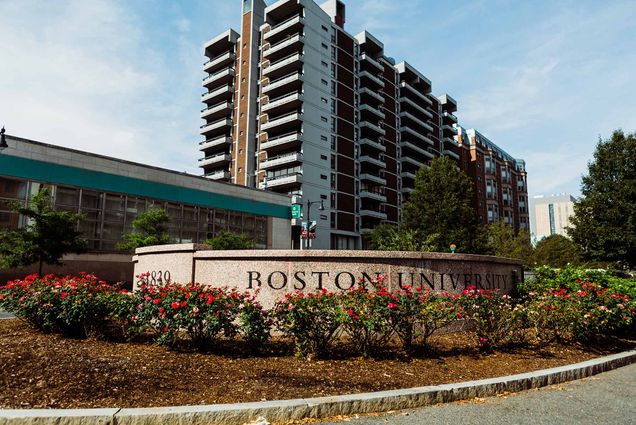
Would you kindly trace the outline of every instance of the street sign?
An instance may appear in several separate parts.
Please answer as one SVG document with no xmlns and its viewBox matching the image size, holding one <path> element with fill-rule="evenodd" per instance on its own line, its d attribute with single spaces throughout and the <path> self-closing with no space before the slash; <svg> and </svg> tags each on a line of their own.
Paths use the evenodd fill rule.
<svg viewBox="0 0 636 425">
<path fill-rule="evenodd" d="M 291 209 L 292 220 L 293 219 L 300 219 L 301 217 L 301 204 L 292 204 Z"/>
<path fill-rule="evenodd" d="M 308 230 L 308 238 L 313 239 L 317 238 L 316 237 L 316 231 L 317 223 L 316 221 L 312 221 L 309 223 Z"/>
</svg>

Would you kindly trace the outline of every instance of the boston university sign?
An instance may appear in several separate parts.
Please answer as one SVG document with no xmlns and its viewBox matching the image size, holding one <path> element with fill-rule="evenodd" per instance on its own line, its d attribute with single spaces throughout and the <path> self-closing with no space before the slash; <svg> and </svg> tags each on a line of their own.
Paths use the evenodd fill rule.
<svg viewBox="0 0 636 425">
<path fill-rule="evenodd" d="M 258 290 L 258 297 L 265 306 L 270 306 L 287 293 L 298 290 L 308 292 L 323 289 L 333 291 L 349 289 L 357 285 L 366 285 L 378 276 L 384 276 L 389 290 L 396 290 L 406 285 L 427 290 L 459 292 L 470 286 L 486 289 L 497 289 L 505 293 L 510 292 L 523 278 L 521 262 L 505 258 L 459 254 L 406 252 L 360 251 L 306 251 L 290 250 L 210 251 L 205 245 L 184 244 L 139 248 L 133 258 L 135 275 L 150 272 L 148 280 L 156 283 L 168 280 L 179 283 L 197 282 L 217 286 L 235 287 L 241 290 Z"/>
</svg>

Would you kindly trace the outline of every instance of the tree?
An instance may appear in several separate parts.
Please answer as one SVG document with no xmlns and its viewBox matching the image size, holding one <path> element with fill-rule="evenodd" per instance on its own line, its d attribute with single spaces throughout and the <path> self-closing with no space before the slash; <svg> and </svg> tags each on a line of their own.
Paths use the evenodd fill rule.
<svg viewBox="0 0 636 425">
<path fill-rule="evenodd" d="M 486 235 L 487 252 L 492 255 L 522 260 L 527 264 L 530 260 L 533 250 L 530 240 L 530 235 L 526 229 L 522 229 L 515 235 L 513 227 L 507 224 L 502 219 L 484 229 Z"/>
<path fill-rule="evenodd" d="M 146 246 L 163 245 L 170 243 L 171 239 L 168 233 L 168 225 L 170 218 L 165 209 L 161 208 L 153 208 L 141 213 L 132 221 L 133 231 L 123 235 L 123 242 L 116 247 L 121 250 L 128 250 L 134 253 L 135 249 Z"/>
<path fill-rule="evenodd" d="M 87 244 L 77 229 L 78 222 L 83 219 L 83 214 L 54 210 L 51 205 L 51 193 L 48 188 L 44 188 L 31 197 L 29 204 L 24 206 L 19 202 L 9 202 L 9 208 L 27 219 L 27 226 L 14 230 L 0 230 L 0 265 L 4 268 L 13 268 L 38 263 L 38 273 L 42 274 L 43 262 L 50 265 L 61 264 L 60 260 L 64 254 L 85 252 Z"/>
<path fill-rule="evenodd" d="M 245 250 L 254 249 L 255 244 L 246 234 L 240 234 L 228 231 L 222 231 L 214 237 L 205 242 L 211 247 L 212 250 Z"/>
<path fill-rule="evenodd" d="M 448 157 L 442 157 L 433 160 L 430 167 L 422 167 L 417 174 L 414 189 L 404 207 L 404 225 L 407 229 L 415 231 L 425 240 L 434 237 L 435 241 L 432 248 L 436 251 L 448 251 L 451 244 L 456 244 L 458 252 L 473 253 L 481 252 L 480 239 L 478 229 L 478 218 L 472 204 L 473 185 L 468 176 Z"/>
<path fill-rule="evenodd" d="M 573 241 L 566 237 L 558 234 L 542 238 L 537 244 L 532 255 L 532 262 L 534 266 L 548 266 L 556 268 L 560 268 L 569 264 L 576 265 L 581 264 L 579 248 Z"/>
<path fill-rule="evenodd" d="M 588 164 L 588 175 L 583 177 L 581 189 L 584 198 L 574 204 L 574 213 L 568 233 L 574 242 L 581 247 L 583 257 L 588 260 L 620 262 L 632 267 L 636 266 L 636 133 L 626 135 L 619 130 L 613 133 L 611 139 L 598 142 L 593 161 Z"/>
<path fill-rule="evenodd" d="M 385 225 L 376 226 L 368 236 L 372 249 L 383 251 L 431 251 L 437 237 L 437 235 L 432 235 L 426 240 L 420 237 L 416 231 L 407 229 L 406 228 L 387 224 Z"/>
</svg>

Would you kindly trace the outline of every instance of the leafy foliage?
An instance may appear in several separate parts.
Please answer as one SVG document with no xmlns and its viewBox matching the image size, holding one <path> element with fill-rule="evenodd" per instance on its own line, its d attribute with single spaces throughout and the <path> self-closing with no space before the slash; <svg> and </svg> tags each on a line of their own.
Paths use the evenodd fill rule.
<svg viewBox="0 0 636 425">
<path fill-rule="evenodd" d="M 369 239 L 373 249 L 381 251 L 429 251 L 433 250 L 438 235 L 431 235 L 425 240 L 419 235 L 417 231 L 386 224 L 384 225 L 376 226 L 369 235 Z"/>
<path fill-rule="evenodd" d="M 629 266 L 636 266 L 636 134 L 625 134 L 619 130 L 613 133 L 611 139 L 604 141 L 599 140 L 594 155 L 594 160 L 588 164 L 588 175 L 584 176 L 581 189 L 584 198 L 574 205 L 574 215 L 571 220 L 572 226 L 569 233 L 575 243 L 581 247 L 584 258 L 588 260 L 620 262 Z"/>
<path fill-rule="evenodd" d="M 483 248 L 480 244 L 478 228 L 478 218 L 472 204 L 473 184 L 467 175 L 448 157 L 441 157 L 432 161 L 430 167 L 423 167 L 418 171 L 415 183 L 415 187 L 404 207 L 404 224 L 406 228 L 417 233 L 422 239 L 434 238 L 433 250 L 443 252 L 448 251 L 451 244 L 456 244 L 458 252 L 473 253 L 481 252 Z"/>
<path fill-rule="evenodd" d="M 563 267 L 569 264 L 576 265 L 581 264 L 580 251 L 578 246 L 568 238 L 561 235 L 555 234 L 541 239 L 537 244 L 532 255 L 532 263 L 536 266 L 540 266 Z"/>
<path fill-rule="evenodd" d="M 526 264 L 530 261 L 533 251 L 530 240 L 530 236 L 526 229 L 521 229 L 516 235 L 513 228 L 502 220 L 499 221 L 485 228 L 487 248 L 489 254 L 502 257 L 513 258 L 523 260 Z"/>
<path fill-rule="evenodd" d="M 26 226 L 17 230 L 0 230 L 0 267 L 11 268 L 39 263 L 39 273 L 42 273 L 42 264 L 60 264 L 61 257 L 67 253 L 80 253 L 85 251 L 86 243 L 77 229 L 77 222 L 84 218 L 82 214 L 54 210 L 51 205 L 51 194 L 49 188 L 45 188 L 32 197 L 27 207 L 18 202 L 9 202 L 9 207 L 14 211 L 25 217 L 28 221 Z"/>
<path fill-rule="evenodd" d="M 132 232 L 123 235 L 123 242 L 116 247 L 121 250 L 128 250 L 134 252 L 137 248 L 156 245 L 164 245 L 170 243 L 170 237 L 168 233 L 168 226 L 170 218 L 165 209 L 159 208 L 153 208 L 139 214 L 132 224 L 133 228 Z"/>
<path fill-rule="evenodd" d="M 206 244 L 210 246 L 212 250 L 245 250 L 254 249 L 255 245 L 252 239 L 244 234 L 240 234 L 228 231 L 222 231 L 213 238 L 206 241 Z"/>
</svg>

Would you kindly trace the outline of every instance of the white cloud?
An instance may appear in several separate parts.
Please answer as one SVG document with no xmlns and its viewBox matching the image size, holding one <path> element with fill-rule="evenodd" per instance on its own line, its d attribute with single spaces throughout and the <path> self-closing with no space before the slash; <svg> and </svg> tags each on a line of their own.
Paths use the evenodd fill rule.
<svg viewBox="0 0 636 425">
<path fill-rule="evenodd" d="M 195 139 L 190 141 L 191 150 L 178 155 L 180 142 L 196 130 L 196 111 L 179 109 L 184 101 L 178 96 L 190 96 L 190 92 L 174 95 L 174 88 L 169 87 L 169 67 L 155 46 L 147 40 L 134 16 L 119 3 L 102 0 L 76 0 L 49 2 L 11 0 L 0 3 L 0 16 L 4 17 L 0 30 L 2 64 L 0 72 L 0 118 L 9 134 L 55 144 L 156 165 L 170 165 L 195 172 L 196 150 Z M 192 127 L 184 130 L 183 123 L 185 115 L 192 116 Z"/>
</svg>

